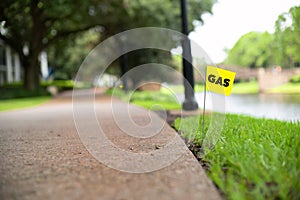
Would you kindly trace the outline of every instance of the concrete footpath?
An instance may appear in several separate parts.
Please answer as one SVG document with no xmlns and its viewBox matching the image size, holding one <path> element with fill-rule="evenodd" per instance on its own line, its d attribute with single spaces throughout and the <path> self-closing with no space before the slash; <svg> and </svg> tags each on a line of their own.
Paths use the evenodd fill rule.
<svg viewBox="0 0 300 200">
<path fill-rule="evenodd" d="M 95 106 L 95 115 L 107 138 L 114 146 L 122 150 L 114 154 L 110 152 L 111 147 L 91 136 L 96 131 L 93 127 L 89 118 L 85 118 L 85 113 L 81 113 L 80 123 L 87 126 L 82 133 L 78 124 L 76 129 L 73 117 L 73 110 L 71 93 L 65 93 L 43 105 L 33 108 L 0 113 L 0 199 L 114 199 L 118 200 L 135 199 L 221 199 L 217 190 L 208 178 L 196 159 L 173 130 L 166 124 L 161 127 L 159 133 L 152 136 L 150 132 L 153 131 L 159 121 L 158 116 L 145 110 L 114 99 L 114 105 L 112 109 L 111 98 L 102 94 L 96 95 Z M 152 123 L 152 127 L 145 128 L 140 134 L 145 137 L 138 138 L 128 135 L 132 127 L 136 127 L 137 122 L 142 128 L 143 124 Z M 133 121 L 125 120 L 124 107 L 128 108 Z M 83 95 L 80 101 L 81 109 L 88 104 Z M 173 144 L 168 147 L 168 141 L 175 139 Z M 158 166 L 162 169 L 148 172 Z M 169 160 L 172 155 L 182 154 Z M 116 122 L 115 114 L 121 123 Z M 141 156 L 135 159 L 131 155 Z M 88 148 L 95 147 L 95 151 Z M 128 173 L 135 170 L 137 173 Z M 77 131 L 81 131 L 79 135 Z"/>
</svg>

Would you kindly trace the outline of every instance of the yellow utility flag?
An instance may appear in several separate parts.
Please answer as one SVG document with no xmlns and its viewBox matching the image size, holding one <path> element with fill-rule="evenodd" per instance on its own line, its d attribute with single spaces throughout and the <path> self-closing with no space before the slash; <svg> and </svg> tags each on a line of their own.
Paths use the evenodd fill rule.
<svg viewBox="0 0 300 200">
<path fill-rule="evenodd" d="M 236 73 L 231 71 L 226 70 L 219 68 L 211 66 L 207 66 L 206 73 L 206 89 L 216 93 L 223 94 L 227 96 L 229 96 L 231 92 L 234 81 L 234 80 Z"/>
</svg>

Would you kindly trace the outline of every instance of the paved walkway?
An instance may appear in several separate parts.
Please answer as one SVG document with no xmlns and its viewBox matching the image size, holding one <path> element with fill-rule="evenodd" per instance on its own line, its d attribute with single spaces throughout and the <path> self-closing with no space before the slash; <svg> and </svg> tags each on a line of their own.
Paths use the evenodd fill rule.
<svg viewBox="0 0 300 200">
<path fill-rule="evenodd" d="M 112 154 L 109 146 L 96 144 L 103 144 L 89 135 L 96 131 L 90 127 L 91 121 L 85 117 L 85 113 L 80 114 L 85 133 L 77 134 L 73 118 L 71 95 L 65 94 L 44 105 L 34 108 L 0 113 L 0 199 L 121 199 L 220 199 L 219 194 L 192 154 L 183 144 L 175 132 L 166 123 L 158 134 L 149 138 L 137 138 L 123 134 L 131 131 L 132 124 L 125 120 L 123 124 L 128 125 L 120 129 L 112 113 L 111 98 L 103 95 L 96 96 L 95 106 L 96 115 L 106 137 L 125 154 Z M 130 105 L 129 110 L 133 120 L 143 128 L 143 123 L 155 122 L 152 126 L 155 128 L 158 121 L 158 117 L 140 108 Z M 155 158 L 157 152 L 163 150 L 169 153 L 163 156 L 170 155 L 174 151 L 185 149 L 181 155 L 168 165 L 162 160 L 166 160 L 170 157 L 160 157 L 160 160 L 152 160 L 148 166 L 142 166 L 149 161 L 144 159 L 150 154 Z M 122 118 L 122 111 L 126 105 L 123 101 L 114 100 L 115 113 Z M 142 173 L 129 173 L 125 171 L 141 172 L 141 170 L 150 171 L 159 165 L 167 167 L 152 172 Z M 166 145 L 170 139 L 175 139 L 175 145 L 171 148 Z M 82 98 L 80 105 L 83 109 L 89 102 Z M 132 154 L 146 156 L 135 159 L 129 158 Z M 142 135 L 146 136 L 152 129 L 146 128 Z M 102 155 L 106 156 L 104 162 L 99 161 Z M 85 147 L 91 148 L 96 147 L 94 151 Z M 129 157 L 123 157 L 128 153 Z M 153 117 L 150 121 L 148 116 Z"/>
</svg>

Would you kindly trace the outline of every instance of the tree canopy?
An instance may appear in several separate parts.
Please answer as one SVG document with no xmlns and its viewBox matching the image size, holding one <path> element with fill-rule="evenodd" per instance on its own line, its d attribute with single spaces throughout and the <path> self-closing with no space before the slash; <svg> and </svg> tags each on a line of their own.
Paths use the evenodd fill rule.
<svg viewBox="0 0 300 200">
<path fill-rule="evenodd" d="M 289 13 L 284 13 L 279 16 L 275 24 L 276 29 L 274 35 L 267 32 L 261 33 L 255 32 L 251 32 L 244 35 L 238 40 L 231 50 L 229 50 L 227 58 L 225 62 L 226 64 L 235 65 L 243 67 L 255 68 L 262 67 L 269 67 L 273 65 L 279 65 L 285 68 L 292 67 L 300 65 L 300 6 L 297 6 L 290 9 Z"/>
<path fill-rule="evenodd" d="M 273 36 L 267 32 L 263 33 L 253 32 L 251 32 L 246 34 L 241 37 L 230 51 L 229 51 L 226 63 L 240 66 L 253 68 L 262 67 L 267 67 L 270 65 L 272 54 L 272 46 Z"/>
<path fill-rule="evenodd" d="M 52 47 L 62 48 L 68 46 L 65 41 L 71 36 L 75 36 L 82 32 L 96 27 L 101 35 L 102 40 L 112 35 L 131 28 L 147 26 L 156 26 L 169 28 L 180 31 L 180 16 L 179 1 L 167 0 L 163 1 L 157 0 L 150 1 L 146 0 L 87 0 L 83 1 L 77 0 L 25 0 L 21 1 L 17 0 L 2 0 L 0 4 L 0 20 L 1 24 L 0 39 L 13 48 L 18 54 L 25 72 L 24 83 L 27 88 L 33 90 L 37 88 L 39 84 L 39 66 L 38 57 L 42 50 Z M 215 0 L 189 0 L 189 16 L 191 26 L 193 20 L 202 21 L 201 16 L 204 12 L 210 12 Z M 23 51 L 25 46 L 28 48 L 28 53 Z"/>
<path fill-rule="evenodd" d="M 99 2 L 91 0 L 90 1 L 68 0 L 54 0 L 50 1 L 42 0 L 32 0 L 16 1 L 5 0 L 0 3 L 0 13 L 1 28 L 0 37 L 3 41 L 14 49 L 18 54 L 25 72 L 24 77 L 24 83 L 27 88 L 33 90 L 39 86 L 39 64 L 38 57 L 42 50 L 47 48 L 59 40 L 80 32 L 84 31 L 101 23 L 100 19 L 104 17 L 109 12 L 108 5 L 108 1 L 103 1 Z M 93 12 L 92 8 L 96 6 L 104 10 L 101 12 Z M 28 47 L 28 52 L 23 51 L 24 47 Z"/>
<path fill-rule="evenodd" d="M 300 6 L 297 6 L 290 9 L 290 11 L 279 16 L 276 22 L 276 30 L 274 35 L 275 37 L 275 48 L 274 46 L 275 54 L 274 61 L 275 63 L 284 67 L 300 66 L 300 10 Z"/>
</svg>

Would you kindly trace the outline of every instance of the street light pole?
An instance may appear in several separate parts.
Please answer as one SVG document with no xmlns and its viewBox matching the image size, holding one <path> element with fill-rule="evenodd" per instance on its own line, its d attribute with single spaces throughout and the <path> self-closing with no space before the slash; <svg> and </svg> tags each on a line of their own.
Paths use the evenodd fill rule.
<svg viewBox="0 0 300 200">
<path fill-rule="evenodd" d="M 185 99 L 182 105 L 183 109 L 186 110 L 194 110 L 198 109 L 198 105 L 195 99 L 194 90 L 194 78 L 192 60 L 191 50 L 191 46 L 190 42 L 188 38 L 187 38 L 182 41 L 183 58 L 182 56 L 183 71 L 184 81 L 185 95 Z M 188 28 L 188 21 L 186 4 L 186 0 L 180 0 L 181 8 L 182 28 L 182 33 L 188 36 L 189 33 Z"/>
</svg>

